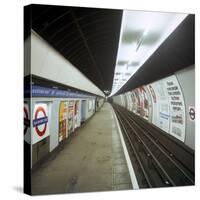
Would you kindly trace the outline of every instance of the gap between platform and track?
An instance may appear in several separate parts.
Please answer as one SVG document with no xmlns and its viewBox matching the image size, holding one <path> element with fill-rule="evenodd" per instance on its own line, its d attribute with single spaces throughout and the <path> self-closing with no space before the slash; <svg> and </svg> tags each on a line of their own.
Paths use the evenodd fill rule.
<svg viewBox="0 0 200 200">
<path fill-rule="evenodd" d="M 128 152 L 121 130 L 119 123 L 114 110 L 111 104 L 110 104 L 112 111 L 112 113 L 114 117 L 117 127 L 120 137 L 120 138 L 122 145 L 124 153 L 128 168 L 132 184 L 134 190 L 135 189 L 139 189 L 139 187 L 135 173 L 133 168 L 132 165 Z"/>
</svg>

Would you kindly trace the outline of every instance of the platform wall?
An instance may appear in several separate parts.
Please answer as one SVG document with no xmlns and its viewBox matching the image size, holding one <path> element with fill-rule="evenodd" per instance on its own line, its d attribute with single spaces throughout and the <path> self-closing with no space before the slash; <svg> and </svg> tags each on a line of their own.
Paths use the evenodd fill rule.
<svg viewBox="0 0 200 200">
<path fill-rule="evenodd" d="M 33 30 L 31 33 L 31 74 L 53 81 L 82 90 L 88 92 L 104 97 L 105 97 L 104 93 L 93 83 L 64 57 L 52 47 L 36 33 Z M 25 41 L 25 48 L 29 48 L 29 42 L 28 44 L 29 39 L 27 39 L 27 45 Z M 29 71 L 25 71 L 25 76 L 28 75 Z"/>
<path fill-rule="evenodd" d="M 177 72 L 173 75 L 164 78 L 149 84 L 138 87 L 133 90 L 117 96 L 113 96 L 113 102 L 127 108 L 129 110 L 142 117 L 177 139 L 183 142 L 188 146 L 193 149 L 195 148 L 195 118 L 193 119 L 195 115 L 195 68 L 194 66 L 190 66 L 182 70 Z M 191 115 L 191 109 L 194 114 L 192 117 Z"/>
<path fill-rule="evenodd" d="M 181 86 L 183 93 L 184 91 L 184 96 L 186 112 L 186 132 L 185 143 L 189 146 L 194 149 L 195 147 L 195 120 L 191 120 L 189 112 L 190 112 L 189 108 L 195 107 L 195 70 L 194 66 L 190 66 L 192 67 L 187 68 L 176 73 L 176 76 Z"/>
<path fill-rule="evenodd" d="M 86 102 L 85 106 L 86 108 L 86 113 L 85 120 L 89 119 L 94 113 L 95 111 L 95 98 L 84 99 L 82 98 L 53 98 L 43 97 L 37 98 L 39 97 L 33 97 L 31 101 L 31 111 L 32 115 L 28 116 L 31 122 L 29 131 L 31 131 L 31 141 L 25 141 L 30 144 L 31 148 L 31 158 L 32 156 L 31 163 L 32 161 L 31 166 L 34 166 L 38 161 L 43 159 L 47 154 L 51 152 L 55 149 L 61 144 L 59 141 L 59 126 L 60 112 L 60 108 L 61 102 L 79 101 L 79 115 L 76 119 L 80 122 L 78 122 L 79 126 L 75 126 L 75 114 L 73 116 L 73 129 L 72 133 L 67 132 L 69 135 L 74 133 L 74 132 L 81 124 L 80 119 L 81 121 L 81 109 L 82 105 L 81 102 L 85 100 Z M 42 104 L 47 105 L 47 106 L 45 110 L 48 120 L 46 130 L 44 136 L 41 137 L 40 138 L 36 132 L 36 129 L 33 124 L 35 119 L 35 108 L 38 104 L 38 106 L 44 105 Z M 39 125 L 39 130 L 44 130 L 44 125 Z M 38 118 L 40 118 L 44 117 L 42 113 L 43 112 L 39 112 L 40 116 L 38 114 Z M 69 106 L 67 109 L 67 118 L 69 118 Z M 89 101 L 94 102 L 89 107 Z M 69 124 L 67 124 L 67 128 L 69 128 Z M 90 110 L 87 108 L 91 108 Z"/>
</svg>

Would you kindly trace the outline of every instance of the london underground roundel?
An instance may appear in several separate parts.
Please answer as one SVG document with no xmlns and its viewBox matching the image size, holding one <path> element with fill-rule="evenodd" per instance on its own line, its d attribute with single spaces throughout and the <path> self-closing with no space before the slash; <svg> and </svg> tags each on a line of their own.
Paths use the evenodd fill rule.
<svg viewBox="0 0 200 200">
<path fill-rule="evenodd" d="M 189 116 L 191 121 L 194 121 L 195 119 L 195 110 L 194 106 L 190 106 L 189 109 Z"/>
<path fill-rule="evenodd" d="M 23 108 L 24 116 L 24 141 L 28 143 L 29 145 L 31 141 L 30 121 L 30 117 L 29 106 L 28 102 L 24 102 L 24 110 Z"/>
<path fill-rule="evenodd" d="M 48 126 L 48 105 L 44 103 L 39 103 L 34 106 L 33 120 L 33 143 L 35 143 L 41 140 L 47 136 L 49 135 Z"/>
<path fill-rule="evenodd" d="M 27 131 L 30 126 L 30 125 L 29 122 L 30 124 L 29 119 L 29 114 L 27 106 L 24 106 L 24 135 L 26 135 Z"/>
</svg>

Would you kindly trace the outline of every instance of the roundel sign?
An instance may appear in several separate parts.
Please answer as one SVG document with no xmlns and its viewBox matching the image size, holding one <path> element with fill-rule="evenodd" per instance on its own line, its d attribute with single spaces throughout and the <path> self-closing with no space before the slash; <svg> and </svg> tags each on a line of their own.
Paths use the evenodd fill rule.
<svg viewBox="0 0 200 200">
<path fill-rule="evenodd" d="M 24 112 L 24 141 L 28 143 L 29 145 L 31 141 L 30 128 L 30 119 L 29 108 L 29 104 L 26 102 L 24 102 L 24 110 L 23 108 Z"/>
<path fill-rule="evenodd" d="M 36 104 L 34 109 L 33 120 L 33 130 L 34 128 L 33 137 L 33 143 L 35 143 L 41 140 L 47 136 L 49 135 L 48 132 L 48 108 L 47 104 L 43 103 L 39 103 L 41 104 Z"/>
<path fill-rule="evenodd" d="M 190 106 L 189 109 L 189 116 L 191 121 L 194 121 L 195 119 L 195 110 L 194 106 Z"/>
<path fill-rule="evenodd" d="M 24 135 L 26 135 L 27 131 L 30 126 L 30 122 L 29 115 L 28 106 L 26 105 L 24 105 Z"/>
</svg>

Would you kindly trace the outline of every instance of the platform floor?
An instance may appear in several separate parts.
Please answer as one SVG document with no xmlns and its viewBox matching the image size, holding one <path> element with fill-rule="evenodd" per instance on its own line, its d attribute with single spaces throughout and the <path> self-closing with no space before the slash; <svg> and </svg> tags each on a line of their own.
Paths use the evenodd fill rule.
<svg viewBox="0 0 200 200">
<path fill-rule="evenodd" d="M 43 194 L 66 193 L 87 192 L 106 191 L 115 190 L 132 189 L 131 181 L 121 143 L 120 138 L 112 112 L 111 104 L 105 103 L 103 107 L 82 127 L 78 131 L 77 135 L 67 144 L 63 150 L 59 152 L 55 158 L 44 163 L 32 176 L 32 194 Z"/>
</svg>

